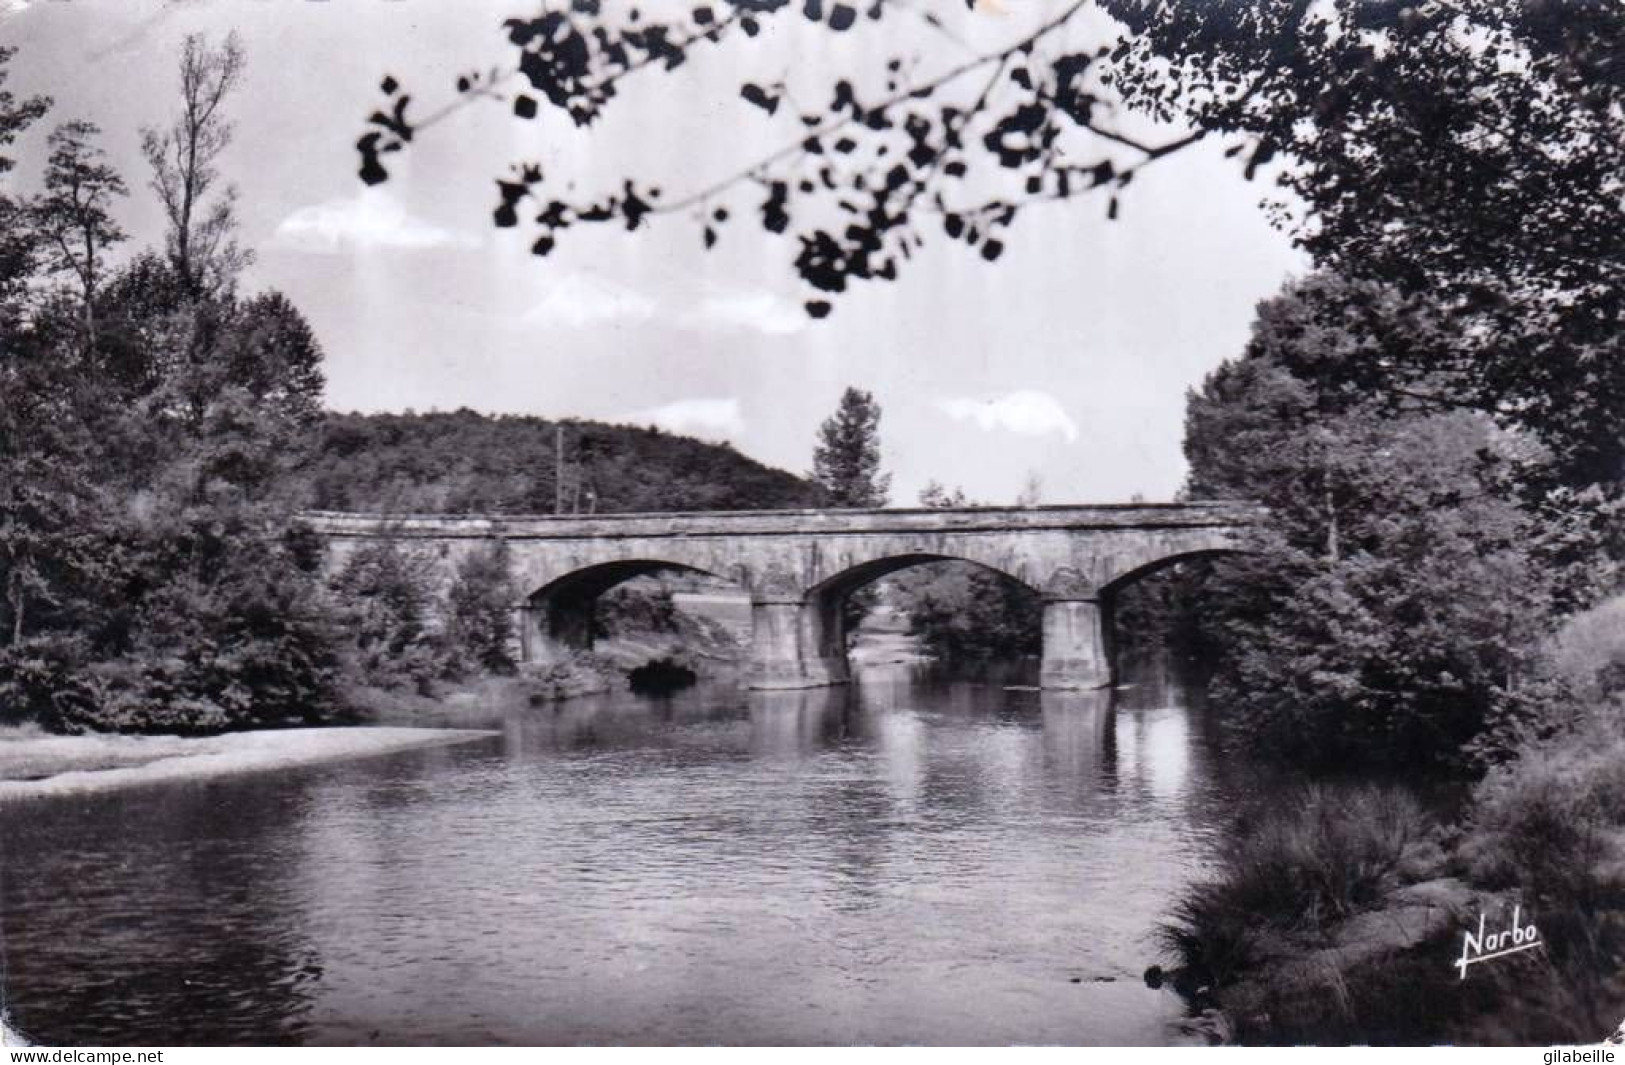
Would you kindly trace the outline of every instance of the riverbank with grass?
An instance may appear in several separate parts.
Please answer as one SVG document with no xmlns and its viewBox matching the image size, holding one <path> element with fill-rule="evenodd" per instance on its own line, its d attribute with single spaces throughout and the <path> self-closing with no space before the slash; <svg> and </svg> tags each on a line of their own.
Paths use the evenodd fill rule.
<svg viewBox="0 0 1625 1065">
<path fill-rule="evenodd" d="M 201 737 L 101 734 L 53 735 L 29 726 L 0 730 L 0 803 L 103 791 L 151 783 L 208 779 L 241 773 L 277 770 L 471 741 L 495 734 L 486 730 L 438 728 L 369 727 L 334 727 L 256 730 Z"/>
<path fill-rule="evenodd" d="M 1212 873 L 1183 892 L 1159 932 L 1163 955 L 1174 967 L 1146 973 L 1152 984 L 1171 983 L 1191 1007 L 1190 1030 L 1211 1042 L 1532 1045 L 1599 1042 L 1625 1018 L 1625 623 L 1625 597 L 1572 617 L 1548 642 L 1542 682 L 1561 692 L 1566 715 L 1531 726 L 1506 759 L 1487 770 L 1458 807 L 1429 813 L 1400 785 L 1311 786 L 1240 813 Z M 1519 929 L 1536 929 L 1539 945 L 1459 969 L 1467 933 L 1508 931 L 1515 916 Z"/>
</svg>

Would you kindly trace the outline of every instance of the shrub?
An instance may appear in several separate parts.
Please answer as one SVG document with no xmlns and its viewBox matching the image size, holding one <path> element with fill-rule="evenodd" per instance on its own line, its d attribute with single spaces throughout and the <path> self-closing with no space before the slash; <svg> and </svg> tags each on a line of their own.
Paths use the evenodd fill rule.
<svg viewBox="0 0 1625 1065">
<path fill-rule="evenodd" d="M 1574 906 L 1593 908 L 1617 888 L 1606 867 L 1625 857 L 1618 847 L 1625 830 L 1625 743 L 1615 730 L 1615 725 L 1596 725 L 1544 746 L 1525 751 L 1517 761 L 1492 770 L 1476 788 L 1470 835 L 1463 846 L 1476 879 L 1492 887 L 1520 887 L 1534 904 L 1555 908 Z"/>
<path fill-rule="evenodd" d="M 677 633 L 679 626 L 672 590 L 659 578 L 634 578 L 601 595 L 593 604 L 592 630 L 595 638 L 612 638 L 654 633 Z"/>
<path fill-rule="evenodd" d="M 461 674 L 482 670 L 500 674 L 511 674 L 517 666 L 512 649 L 514 634 L 512 611 L 513 597 L 506 546 L 499 542 L 491 548 L 474 551 L 462 560 L 447 594 L 445 640 L 454 672 Z"/>
<path fill-rule="evenodd" d="M 1332 923 L 1374 905 L 1393 884 L 1404 848 L 1421 834 L 1424 819 L 1416 802 L 1405 791 L 1369 786 L 1350 788 L 1313 785 L 1290 791 L 1267 808 L 1242 819 L 1234 828 L 1216 876 L 1188 887 L 1157 934 L 1163 947 L 1200 983 L 1216 986 L 1229 982 L 1254 961 L 1267 933 L 1318 933 Z"/>
<path fill-rule="evenodd" d="M 1279 760 L 1319 767 L 1345 767 L 1352 764 L 1461 767 L 1468 759 L 1463 749 L 1489 728 L 1517 697 L 1517 683 L 1533 675 L 1547 610 L 1542 577 L 1516 542 L 1517 519 L 1488 503 L 1479 514 L 1467 509 L 1392 516 L 1381 532 L 1388 542 L 1333 556 L 1302 551 L 1268 531 L 1257 537 L 1258 555 L 1214 565 L 1202 609 L 1219 651 L 1211 692 L 1233 742 Z"/>
<path fill-rule="evenodd" d="M 1591 1041 L 1614 1027 L 1625 1010 L 1625 745 L 1619 725 L 1625 720 L 1625 699 L 1597 709 L 1589 725 L 1526 751 L 1515 761 L 1492 770 L 1476 789 L 1472 814 L 1460 849 L 1475 882 L 1515 892 L 1539 927 L 1544 945 L 1542 966 L 1526 975 L 1506 1009 L 1491 1018 L 1500 1039 L 1521 1043 Z"/>
<path fill-rule="evenodd" d="M 432 583 L 427 562 L 392 542 L 384 541 L 366 546 L 351 555 L 330 585 L 351 636 L 349 649 L 353 665 L 366 683 L 386 688 L 410 685 L 423 695 L 432 691 L 434 679 L 446 672 L 446 657 L 441 637 L 429 627 Z"/>
<path fill-rule="evenodd" d="M 154 549 L 172 560 L 160 582 L 143 598 L 125 655 L 112 658 L 98 671 L 109 697 L 103 727 L 123 730 L 209 732 L 221 729 L 320 723 L 334 712 L 337 667 L 335 619 L 317 574 L 306 567 L 307 558 L 271 523 L 222 520 L 218 513 L 181 533 L 162 531 Z"/>
<path fill-rule="evenodd" d="M 1593 701 L 1625 690 L 1625 595 L 1620 595 L 1568 619 L 1551 640 L 1551 659 L 1554 672 L 1570 684 L 1581 699 Z"/>
<path fill-rule="evenodd" d="M 11 724 L 37 723 L 48 730 L 69 733 L 84 731 L 86 719 L 95 712 L 99 693 L 83 671 L 88 654 L 82 638 L 64 633 L 49 633 L 31 637 L 0 649 L 0 723 Z"/>
<path fill-rule="evenodd" d="M 1011 579 L 986 568 L 967 562 L 943 562 L 920 567 L 893 579 L 897 605 L 909 616 L 909 630 L 926 654 L 942 660 L 973 660 L 1016 657 L 1037 654 L 1041 648 L 1042 602 L 1034 592 Z"/>
</svg>

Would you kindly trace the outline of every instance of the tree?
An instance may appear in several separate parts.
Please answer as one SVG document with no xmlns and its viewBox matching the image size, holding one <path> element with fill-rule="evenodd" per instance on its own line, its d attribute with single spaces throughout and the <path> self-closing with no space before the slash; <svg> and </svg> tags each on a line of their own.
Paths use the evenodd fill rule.
<svg viewBox="0 0 1625 1065">
<path fill-rule="evenodd" d="M 52 102 L 49 97 L 37 95 L 20 100 L 8 89 L 3 88 L 9 74 L 6 68 L 16 53 L 16 49 L 11 47 L 0 47 L 0 147 L 9 148 L 22 133 L 47 112 Z M 16 163 L 8 156 L 0 154 L 0 175 L 10 172 Z"/>
<path fill-rule="evenodd" d="M 28 224 L 26 208 L 8 193 L 0 190 L 0 301 L 7 305 L 13 302 L 23 281 L 30 271 L 35 235 Z M 35 96 L 20 100 L 4 86 L 8 75 L 7 66 L 16 49 L 0 47 L 0 148 L 7 148 L 50 108 L 49 97 Z M 0 153 L 0 178 L 10 172 L 16 164 L 8 155 Z"/>
<path fill-rule="evenodd" d="M 918 500 L 920 506 L 931 509 L 948 509 L 972 506 L 962 489 L 957 486 L 951 490 L 940 482 L 932 478 L 919 493 Z"/>
<path fill-rule="evenodd" d="M 197 296 L 229 287 L 239 270 L 250 261 L 250 254 L 236 245 L 235 187 L 229 185 L 216 191 L 220 175 L 215 164 L 232 139 L 233 129 L 223 110 L 227 98 L 240 84 L 246 60 L 238 37 L 233 31 L 217 49 L 201 34 L 189 34 L 184 41 L 179 66 L 182 107 L 167 129 L 143 128 L 142 149 L 152 171 L 151 188 L 158 194 L 168 220 L 167 251 L 178 276 L 188 291 Z"/>
<path fill-rule="evenodd" d="M 32 203 L 32 223 L 43 239 L 47 271 L 70 274 L 77 281 L 87 336 L 92 332 L 94 304 L 109 248 L 127 238 L 111 214 L 115 200 L 128 194 L 122 177 L 106 162 L 103 150 L 93 143 L 101 130 L 91 122 L 75 121 L 58 126 L 47 139 L 50 151 L 44 180 L 45 192 Z"/>
<path fill-rule="evenodd" d="M 444 643 L 431 628 L 432 579 L 427 561 L 390 542 L 373 543 L 353 553 L 329 584 L 341 602 L 354 657 L 354 668 L 366 682 L 383 687 L 407 684 L 426 694 L 445 668 Z"/>
<path fill-rule="evenodd" d="M 888 496 L 890 475 L 879 472 L 881 459 L 878 430 L 881 410 L 869 392 L 847 387 L 835 413 L 821 424 L 814 452 L 814 468 L 810 478 L 818 490 L 820 506 L 838 508 L 869 508 L 885 506 Z M 878 604 L 879 589 L 873 583 L 851 591 L 842 602 L 843 629 L 852 639 L 863 620 Z"/>
<path fill-rule="evenodd" d="M 821 490 L 824 506 L 836 508 L 868 508 L 885 506 L 889 491 L 890 475 L 880 472 L 881 459 L 878 429 L 882 411 L 870 393 L 849 387 L 845 390 L 835 413 L 821 425 L 814 453 L 814 467 L 811 477 Z"/>
<path fill-rule="evenodd" d="M 321 419 L 325 377 L 322 370 L 323 353 L 312 329 L 295 305 L 282 292 L 266 291 L 236 305 L 227 350 L 223 352 L 231 381 L 293 426 L 312 427 Z"/>
<path fill-rule="evenodd" d="M 1550 541 L 1571 531 L 1519 506 L 1513 467 L 1530 442 L 1497 430 L 1488 416 L 1474 411 L 1439 412 L 1423 400 L 1402 411 L 1341 384 L 1336 372 L 1311 373 L 1357 351 L 1364 334 L 1312 327 L 1303 294 L 1335 284 L 1322 278 L 1263 304 L 1247 352 L 1217 369 L 1188 400 L 1186 445 L 1192 497 L 1257 498 L 1269 508 L 1269 519 L 1250 543 L 1253 555 L 1214 564 L 1195 611 L 1216 666 L 1211 689 L 1231 737 L 1255 752 L 1305 764 L 1456 764 L 1492 730 L 1540 710 L 1535 665 L 1538 643 L 1569 575 L 1549 562 Z"/>
<path fill-rule="evenodd" d="M 320 351 L 297 310 L 276 294 L 241 301 L 229 292 L 189 292 L 166 257 L 144 252 L 120 268 L 109 263 L 110 249 L 124 237 L 111 212 L 125 185 L 95 144 L 96 126 L 71 122 L 52 133 L 42 193 L 27 202 L 21 255 L 6 255 L 5 310 L 0 317 L 0 716 L 62 730 L 203 731 L 327 720 L 335 713 L 339 638 L 316 552 L 289 519 L 290 506 L 275 497 L 320 408 Z M 44 105 L 18 103 L 0 92 L 0 145 Z M 50 285 L 52 275 L 65 275 L 71 284 Z"/>
<path fill-rule="evenodd" d="M 514 633 L 512 615 L 515 596 L 505 543 L 499 541 L 492 549 L 471 552 L 458 566 L 455 578 L 447 593 L 446 641 L 457 670 L 468 672 L 481 669 L 497 673 L 512 673 L 516 667 L 511 648 Z"/>
<path fill-rule="evenodd" d="M 1625 91 L 1617 69 L 1625 31 L 1625 9 L 1604 0 L 1457 0 L 1425 4 L 1224 2 L 1200 4 L 1112 4 L 1133 33 L 1117 83 L 1131 102 L 1237 140 L 1249 170 L 1281 156 L 1279 218 L 1322 268 L 1357 284 L 1323 292 L 1323 314 L 1369 322 L 1362 331 L 1379 334 L 1387 305 L 1397 299 L 1426 307 L 1442 328 L 1378 362 L 1344 361 L 1344 375 L 1412 392 L 1422 379 L 1447 379 L 1449 398 L 1535 432 L 1555 451 L 1557 474 L 1569 485 L 1625 480 Z"/>
</svg>

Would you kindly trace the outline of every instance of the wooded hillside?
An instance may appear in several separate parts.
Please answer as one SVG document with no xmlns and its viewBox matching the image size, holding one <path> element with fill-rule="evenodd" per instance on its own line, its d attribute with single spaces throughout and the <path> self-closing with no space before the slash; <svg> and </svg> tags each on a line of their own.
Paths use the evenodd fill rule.
<svg viewBox="0 0 1625 1065">
<path fill-rule="evenodd" d="M 328 414 L 310 457 L 298 475 L 305 487 L 305 505 L 316 509 L 453 513 L 553 513 L 560 497 L 567 513 L 768 509 L 815 506 L 815 488 L 793 474 L 763 465 L 723 444 L 709 443 L 656 429 L 571 420 L 556 422 L 528 416 L 489 416 L 464 409 L 448 413 Z M 562 487 L 556 471 L 556 427 L 563 427 Z"/>
</svg>

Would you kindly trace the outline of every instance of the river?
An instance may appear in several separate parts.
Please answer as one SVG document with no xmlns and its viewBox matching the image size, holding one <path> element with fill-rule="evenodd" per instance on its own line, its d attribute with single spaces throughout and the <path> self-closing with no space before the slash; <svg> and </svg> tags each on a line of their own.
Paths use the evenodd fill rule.
<svg viewBox="0 0 1625 1065">
<path fill-rule="evenodd" d="M 292 771 L 0 807 L 0 955 L 7 1013 L 25 1036 L 54 1043 L 508 1044 L 512 1043 L 1161 1044 L 1178 1039 L 1179 999 L 1141 980 L 1156 955 L 1151 932 L 1176 892 L 1208 866 L 1235 786 L 1197 711 L 1156 675 L 1108 696 L 1015 690 L 993 680 L 943 682 L 913 669 L 870 669 L 849 687 L 777 694 L 702 685 L 663 699 L 618 694 L 492 716 L 490 740 Z"/>
</svg>

